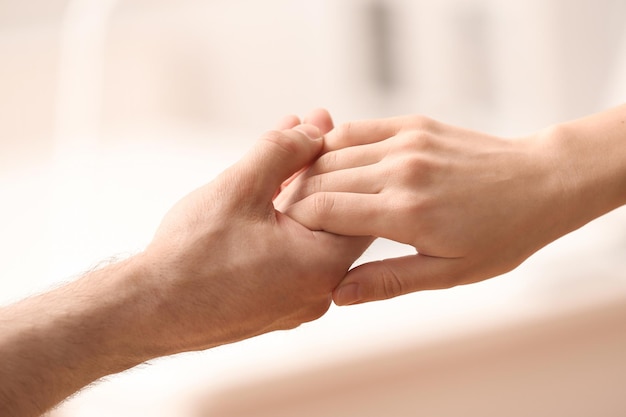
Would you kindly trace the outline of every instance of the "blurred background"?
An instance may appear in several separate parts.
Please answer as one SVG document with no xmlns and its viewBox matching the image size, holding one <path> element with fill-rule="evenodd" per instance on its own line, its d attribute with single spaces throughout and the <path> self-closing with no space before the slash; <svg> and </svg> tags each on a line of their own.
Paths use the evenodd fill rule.
<svg viewBox="0 0 626 417">
<path fill-rule="evenodd" d="M 508 137 L 526 135 L 544 127 L 621 104 L 626 96 L 626 3 L 622 0 L 533 0 L 504 2 L 491 0 L 109 0 L 0 0 L 0 303 L 6 304 L 73 279 L 101 262 L 132 255 L 146 245 L 167 209 L 190 190 L 208 181 L 239 158 L 261 133 L 287 114 L 305 115 L 312 107 L 327 107 L 338 123 L 353 119 L 419 113 L 450 123 Z M 324 318 L 291 331 L 272 333 L 234 345 L 158 360 L 85 389 L 53 412 L 54 417 L 131 416 L 519 416 L 625 416 L 626 326 L 626 212 L 621 208 L 550 245 L 508 275 L 482 283 L 448 290 L 425 292 L 362 306 L 332 309 Z M 379 240 L 358 262 L 410 253 L 410 248 Z"/>
</svg>

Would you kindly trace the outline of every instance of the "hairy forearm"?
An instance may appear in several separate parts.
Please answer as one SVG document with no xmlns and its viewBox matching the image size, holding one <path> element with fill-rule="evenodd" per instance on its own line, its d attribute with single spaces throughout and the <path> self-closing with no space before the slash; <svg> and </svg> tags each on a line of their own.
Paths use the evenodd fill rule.
<svg viewBox="0 0 626 417">
<path fill-rule="evenodd" d="M 0 415 L 8 417 L 38 416 L 78 390 L 103 376 L 127 369 L 147 360 L 151 356 L 148 349 L 137 349 L 136 343 L 141 327 L 136 319 L 151 308 L 141 298 L 133 283 L 142 273 L 128 261 L 93 272 L 78 280 L 48 293 L 30 298 L 0 310 L 0 401 Z"/>
<path fill-rule="evenodd" d="M 328 310 L 330 294 L 368 243 L 310 230 L 274 209 L 272 198 L 285 180 L 312 162 L 324 146 L 319 129 L 313 125 L 301 125 L 296 128 L 265 133 L 247 155 L 211 182 L 185 196 L 166 214 L 152 241 L 143 252 L 126 261 L 94 272 L 64 287 L 0 310 L 0 417 L 37 416 L 71 394 L 100 377 L 127 369 L 152 358 L 192 350 L 202 350 L 276 330 L 290 329 L 319 317 Z"/>
</svg>

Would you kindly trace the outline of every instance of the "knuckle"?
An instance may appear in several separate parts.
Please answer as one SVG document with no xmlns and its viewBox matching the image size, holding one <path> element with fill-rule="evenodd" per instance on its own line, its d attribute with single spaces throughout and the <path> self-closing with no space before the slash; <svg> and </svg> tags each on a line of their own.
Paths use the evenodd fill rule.
<svg viewBox="0 0 626 417">
<path fill-rule="evenodd" d="M 437 122 L 433 119 L 430 118 L 423 115 L 414 115 L 409 117 L 405 124 L 404 129 L 415 129 L 424 132 L 434 132 L 437 126 Z"/>
<path fill-rule="evenodd" d="M 407 155 L 400 158 L 391 166 L 392 174 L 397 176 L 399 180 L 402 184 L 413 185 L 426 185 L 432 178 L 434 167 L 431 160 L 421 155 Z"/>
<path fill-rule="evenodd" d="M 267 132 L 262 135 L 260 140 L 266 143 L 281 153 L 289 155 L 296 154 L 300 149 L 303 141 L 296 140 L 285 133 L 281 131 L 276 130 L 272 130 Z"/>
<path fill-rule="evenodd" d="M 337 164 L 337 153 L 332 151 L 321 155 L 315 163 L 315 172 L 320 172 L 320 173 L 333 171 Z"/>
<path fill-rule="evenodd" d="M 402 181 L 418 181 L 436 168 L 436 164 L 437 160 L 433 151 L 436 145 L 436 138 L 432 135 L 428 133 L 411 131 L 397 137 L 393 145 L 391 157 L 394 172 L 402 176 Z"/>
<path fill-rule="evenodd" d="M 405 286 L 402 280 L 394 270 L 388 266 L 383 262 L 381 262 L 381 277 L 380 275 L 381 284 L 380 288 L 382 299 L 389 299 L 404 294 L 404 290 Z"/>
<path fill-rule="evenodd" d="M 324 182 L 322 176 L 317 175 L 312 177 L 311 177 L 306 180 L 305 190 L 308 195 L 321 192 L 323 190 Z"/>
<path fill-rule="evenodd" d="M 426 131 L 420 130 L 415 130 L 410 133 L 410 135 L 407 135 L 406 142 L 407 142 L 406 146 L 410 149 L 415 149 L 422 152 L 432 150 L 435 144 L 436 139 L 434 135 Z"/>
<path fill-rule="evenodd" d="M 319 176 L 313 176 L 307 178 L 303 180 L 299 183 L 294 195 L 293 198 L 296 201 L 305 199 L 310 198 L 309 202 L 312 202 L 317 213 L 319 205 L 318 199 L 323 198 L 320 194 L 322 194 L 324 184 L 324 180 Z"/>
<path fill-rule="evenodd" d="M 333 131 L 337 132 L 333 136 L 339 139 L 333 148 L 338 149 L 344 148 L 353 145 L 358 144 L 363 138 L 358 137 L 354 137 L 357 129 L 357 124 L 353 121 L 348 122 L 344 122 Z"/>
<path fill-rule="evenodd" d="M 355 125 L 353 121 L 349 121 L 341 124 L 337 129 L 338 132 L 340 136 L 349 136 L 352 132 L 354 129 Z"/>
<path fill-rule="evenodd" d="M 335 199 L 331 194 L 325 193 L 315 193 L 313 199 L 313 205 L 314 203 L 313 209 L 317 215 L 322 216 L 332 212 L 334 208 L 335 204 Z"/>
</svg>

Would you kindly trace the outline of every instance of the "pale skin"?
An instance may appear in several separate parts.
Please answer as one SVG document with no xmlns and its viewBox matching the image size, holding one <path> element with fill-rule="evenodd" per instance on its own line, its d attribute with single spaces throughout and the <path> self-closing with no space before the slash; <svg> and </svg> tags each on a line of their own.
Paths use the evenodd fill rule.
<svg viewBox="0 0 626 417">
<path fill-rule="evenodd" d="M 330 305 L 331 294 L 337 304 L 349 304 L 388 298 L 418 290 L 441 288 L 483 280 L 511 269 L 545 245 L 626 202 L 626 105 L 583 119 L 565 123 L 524 138 L 509 140 L 453 127 L 418 116 L 349 123 L 328 133 L 324 141 L 311 139 L 333 128 L 327 111 L 315 111 L 298 130 L 290 129 L 301 123 L 295 116 L 284 120 L 279 131 L 266 133 L 249 154 L 211 183 L 186 196 L 167 214 L 148 249 L 128 260 L 91 273 L 64 287 L 0 309 L 0 416 L 38 416 L 68 396 L 102 376 L 126 370 L 151 358 L 226 344 L 274 330 L 292 328 L 323 315 Z M 416 255 L 366 264 L 345 272 L 375 237 L 385 237 L 415 246 Z M 323 155 L 309 169 L 305 169 L 322 151 Z"/>
<path fill-rule="evenodd" d="M 74 282 L 52 291 L 0 309 L 0 414 L 4 417 L 25 417 L 38 416 L 78 390 L 103 376 L 123 371 L 153 358 L 186 351 L 207 349 L 275 330 L 292 328 L 322 316 L 331 304 L 331 293 L 369 242 L 309 230 L 276 210 L 272 202 L 283 182 L 315 159 L 324 146 L 321 134 L 333 128 L 327 112 L 315 111 L 302 126 L 298 117 L 289 117 L 281 123 L 282 130 L 267 132 L 244 158 L 207 185 L 191 193 L 175 205 L 165 217 L 150 245 L 141 253 L 127 260 L 93 272 Z"/>
<path fill-rule="evenodd" d="M 353 122 L 342 126 L 326 135 L 325 154 L 290 185 L 293 189 L 278 198 L 285 213 L 312 230 L 322 230 L 343 235 L 382 237 L 414 246 L 415 255 L 367 263 L 351 270 L 332 295 L 336 304 L 343 305 L 385 299 L 420 290 L 445 288 L 485 280 L 513 269 L 542 247 L 598 217 L 626 203 L 626 104 L 594 115 L 554 126 L 522 138 L 506 139 L 451 126 L 419 116 Z"/>
</svg>

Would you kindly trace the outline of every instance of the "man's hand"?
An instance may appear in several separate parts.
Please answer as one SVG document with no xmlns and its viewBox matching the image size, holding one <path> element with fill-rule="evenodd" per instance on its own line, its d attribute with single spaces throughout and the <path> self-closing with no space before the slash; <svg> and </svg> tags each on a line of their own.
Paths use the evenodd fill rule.
<svg viewBox="0 0 626 417">
<path fill-rule="evenodd" d="M 0 309 L 0 415 L 10 417 L 38 416 L 76 391 L 103 376 L 125 370 L 153 358 L 191 350 L 198 350 L 236 341 L 274 330 L 291 328 L 324 315 L 331 302 L 331 293 L 370 241 L 311 231 L 275 209 L 272 201 L 284 182 L 315 159 L 324 145 L 319 127 L 309 124 L 294 126 L 300 121 L 291 117 L 286 129 L 266 132 L 245 157 L 209 184 L 191 193 L 174 206 L 164 219 L 151 243 L 144 252 L 127 260 L 93 272 L 76 281 L 52 291 Z M 331 122 L 327 113 L 319 113 L 310 120 L 326 130 Z"/>
<path fill-rule="evenodd" d="M 164 344 L 162 354 L 185 350 L 195 350 L 235 341 L 273 330 L 291 328 L 319 317 L 327 311 L 331 301 L 331 293 L 369 242 L 342 237 L 323 232 L 312 232 L 275 209 L 272 200 L 283 182 L 315 159 L 322 148 L 323 143 L 319 129 L 312 125 L 300 125 L 292 129 L 266 133 L 242 160 L 219 176 L 216 180 L 185 197 L 166 216 L 153 241 L 140 258 L 153 279 L 146 283 L 157 296 L 159 309 L 154 318 L 154 339 Z"/>
</svg>

